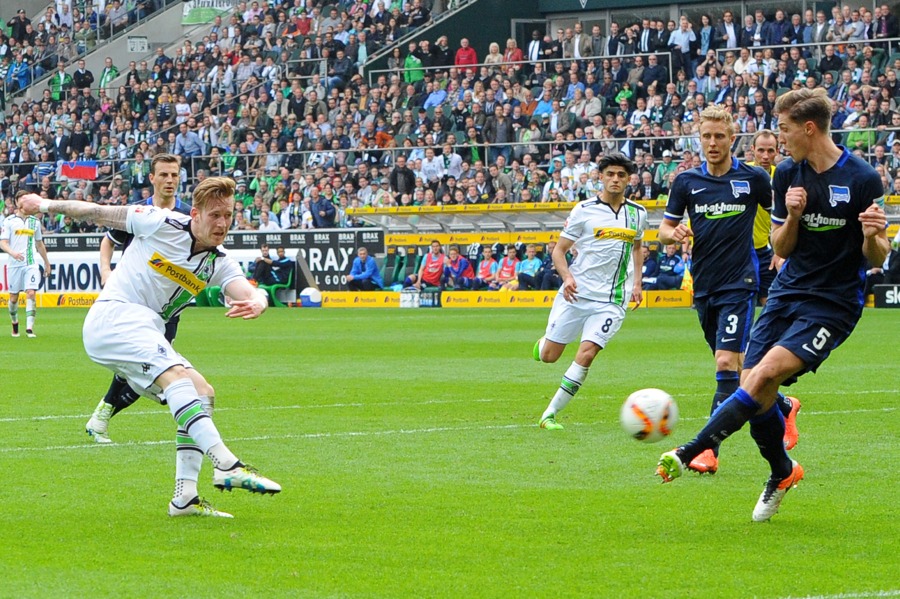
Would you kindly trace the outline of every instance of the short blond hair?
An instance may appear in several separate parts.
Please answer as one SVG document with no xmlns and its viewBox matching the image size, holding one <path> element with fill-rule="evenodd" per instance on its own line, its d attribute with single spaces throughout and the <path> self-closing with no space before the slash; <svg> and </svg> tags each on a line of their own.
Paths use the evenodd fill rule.
<svg viewBox="0 0 900 599">
<path fill-rule="evenodd" d="M 735 131 L 734 121 L 732 115 L 722 106 L 717 104 L 713 104 L 708 106 L 700 113 L 700 117 L 698 127 L 705 122 L 720 122 L 726 125 L 733 135 Z"/>
<path fill-rule="evenodd" d="M 236 185 L 233 179 L 225 177 L 210 177 L 199 183 L 193 193 L 193 199 L 192 206 L 202 213 L 209 203 L 218 200 L 234 200 Z"/>
</svg>

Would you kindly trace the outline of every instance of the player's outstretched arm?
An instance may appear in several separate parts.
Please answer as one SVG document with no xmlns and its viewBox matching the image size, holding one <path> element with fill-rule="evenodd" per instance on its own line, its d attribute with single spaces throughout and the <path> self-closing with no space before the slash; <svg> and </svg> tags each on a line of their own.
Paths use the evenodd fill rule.
<svg viewBox="0 0 900 599">
<path fill-rule="evenodd" d="M 872 204 L 869 208 L 860 214 L 859 219 L 862 225 L 864 237 L 863 252 L 870 264 L 874 267 L 881 267 L 890 251 L 890 244 L 886 232 L 887 221 L 885 211 L 876 204 Z"/>
<path fill-rule="evenodd" d="M 231 281 L 225 288 L 225 294 L 230 301 L 227 304 L 230 308 L 225 315 L 230 318 L 256 319 L 268 308 L 268 296 L 264 290 L 253 287 L 246 279 L 238 278 Z"/>
<path fill-rule="evenodd" d="M 81 201 L 67 200 L 58 201 L 45 199 L 35 194 L 28 194 L 17 200 L 21 209 L 26 215 L 33 215 L 43 212 L 54 214 L 64 214 L 78 220 L 89 220 L 99 225 L 119 229 L 125 229 L 128 212 L 128 206 L 104 206 Z"/>
</svg>

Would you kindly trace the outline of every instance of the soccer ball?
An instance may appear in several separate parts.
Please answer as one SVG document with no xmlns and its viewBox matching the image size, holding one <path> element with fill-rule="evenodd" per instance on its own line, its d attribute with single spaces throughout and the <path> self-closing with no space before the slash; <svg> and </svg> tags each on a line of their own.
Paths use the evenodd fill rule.
<svg viewBox="0 0 900 599">
<path fill-rule="evenodd" d="M 634 392 L 625 400 L 620 413 L 620 422 L 627 433 L 637 440 L 650 443 L 657 442 L 671 434 L 678 419 L 678 408 L 672 397 L 661 389 L 649 388 Z"/>
</svg>

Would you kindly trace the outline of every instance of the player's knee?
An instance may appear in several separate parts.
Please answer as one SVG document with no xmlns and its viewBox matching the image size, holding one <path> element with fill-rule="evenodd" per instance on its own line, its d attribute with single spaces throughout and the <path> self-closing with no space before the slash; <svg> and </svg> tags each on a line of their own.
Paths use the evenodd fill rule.
<svg viewBox="0 0 900 599">
<path fill-rule="evenodd" d="M 716 372 L 731 371 L 739 371 L 740 362 L 739 355 L 733 352 L 717 352 L 715 357 L 716 365 Z"/>
<path fill-rule="evenodd" d="M 600 346 L 593 343 L 585 343 L 580 346 L 575 359 L 578 364 L 585 367 L 589 367 L 602 348 Z"/>
</svg>

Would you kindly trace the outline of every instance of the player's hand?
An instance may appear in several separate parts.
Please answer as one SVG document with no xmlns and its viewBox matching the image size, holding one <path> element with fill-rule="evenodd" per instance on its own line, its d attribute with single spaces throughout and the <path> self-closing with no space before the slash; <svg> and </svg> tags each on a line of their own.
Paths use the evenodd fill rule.
<svg viewBox="0 0 900 599">
<path fill-rule="evenodd" d="M 773 270 L 780 271 L 785 261 L 785 259 L 777 255 L 773 255 L 773 257 L 770 262 L 769 270 Z"/>
<path fill-rule="evenodd" d="M 232 318 L 254 319 L 260 316 L 266 309 L 258 299 L 251 299 L 247 300 L 230 300 L 230 308 L 226 314 L 227 317 Z"/>
<path fill-rule="evenodd" d="M 13 258 L 17 261 L 24 261 L 25 257 L 24 253 L 18 252 L 14 254 L 12 254 Z M 21 202 L 21 197 L 20 200 Z"/>
<path fill-rule="evenodd" d="M 52 265 L 48 263 L 45 266 L 43 274 L 44 278 L 49 278 L 51 274 L 52 270 Z"/>
<path fill-rule="evenodd" d="M 574 278 L 570 275 L 564 279 L 561 289 L 565 300 L 574 303 L 577 301 L 577 285 Z"/>
<path fill-rule="evenodd" d="M 105 287 L 106 282 L 111 274 L 111 269 L 105 267 L 100 269 L 100 278 L 101 288 Z"/>
<path fill-rule="evenodd" d="M 807 203 L 807 197 L 806 190 L 801 187 L 790 187 L 785 195 L 785 202 L 789 217 L 790 216 L 799 219 L 802 215 Z"/>
<path fill-rule="evenodd" d="M 859 215 L 859 220 L 862 224 L 863 231 L 865 238 L 870 238 L 885 232 L 887 224 L 886 214 L 882 208 L 876 204 L 872 204 L 870 207 Z"/>
<path fill-rule="evenodd" d="M 693 231 L 689 227 L 682 223 L 679 223 L 674 229 L 672 233 L 672 237 L 676 242 L 681 243 L 685 242 L 689 237 L 693 237 Z"/>
<path fill-rule="evenodd" d="M 41 202 L 44 198 L 36 194 L 27 194 L 16 200 L 17 207 L 26 215 L 31 216 L 40 213 L 40 206 Z"/>
<path fill-rule="evenodd" d="M 631 311 L 637 310 L 640 306 L 642 302 L 643 297 L 642 290 L 642 286 L 635 284 L 632 294 L 631 299 L 635 304 Z"/>
</svg>

